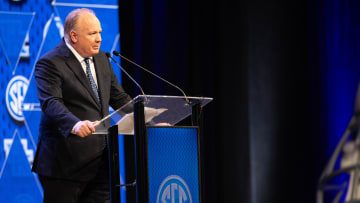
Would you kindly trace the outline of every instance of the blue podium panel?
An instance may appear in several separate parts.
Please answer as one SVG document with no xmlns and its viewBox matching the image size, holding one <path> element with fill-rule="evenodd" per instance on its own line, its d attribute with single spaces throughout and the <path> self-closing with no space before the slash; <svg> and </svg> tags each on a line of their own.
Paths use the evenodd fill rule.
<svg viewBox="0 0 360 203">
<path fill-rule="evenodd" d="M 151 203 L 186 203 L 199 202 L 199 185 L 198 134 L 198 128 L 194 127 L 148 127 L 148 155 L 149 189 L 149 199 Z"/>
</svg>

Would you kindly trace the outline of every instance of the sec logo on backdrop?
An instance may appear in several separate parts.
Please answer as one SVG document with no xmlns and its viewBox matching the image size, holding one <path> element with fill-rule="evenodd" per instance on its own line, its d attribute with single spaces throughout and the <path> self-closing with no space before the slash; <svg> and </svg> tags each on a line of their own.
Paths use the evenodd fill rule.
<svg viewBox="0 0 360 203">
<path fill-rule="evenodd" d="M 9 113 L 13 119 L 20 122 L 24 121 L 24 117 L 22 109 L 22 105 L 29 85 L 29 83 L 28 79 L 23 76 L 19 75 L 14 77 L 13 77 L 8 84 L 6 91 L 6 96 L 5 100 L 6 100 L 7 109 Z"/>
<path fill-rule="evenodd" d="M 180 176 L 175 175 L 171 175 L 164 179 L 160 186 L 158 191 L 156 203 L 192 203 L 192 199 L 190 191 L 186 183 Z"/>
</svg>

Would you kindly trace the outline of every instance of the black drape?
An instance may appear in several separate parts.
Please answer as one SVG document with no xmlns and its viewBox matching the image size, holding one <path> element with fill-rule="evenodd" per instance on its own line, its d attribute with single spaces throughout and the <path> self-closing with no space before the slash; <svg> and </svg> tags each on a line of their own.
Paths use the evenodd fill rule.
<svg viewBox="0 0 360 203">
<path fill-rule="evenodd" d="M 314 5 L 313 1 L 268 1 L 264 0 L 214 1 L 192 1 L 137 0 L 133 1 L 119 1 L 120 17 L 121 53 L 183 88 L 188 95 L 213 97 L 214 101 L 204 108 L 205 139 L 203 145 L 205 173 L 203 178 L 204 202 L 251 202 L 255 203 L 274 202 L 314 202 L 317 179 L 324 164 L 324 157 L 316 152 L 321 151 L 321 134 L 316 123 L 320 116 L 318 108 L 320 104 L 313 101 L 318 99 L 319 84 L 317 80 L 319 74 L 314 57 L 316 46 L 312 37 L 317 31 L 313 27 Z M 182 95 L 176 89 L 138 70 L 123 62 L 124 66 L 138 79 L 147 94 Z M 139 92 L 135 86 L 123 76 L 123 83 L 127 90 L 135 96 Z M 133 176 L 128 169 L 128 175 Z"/>
</svg>

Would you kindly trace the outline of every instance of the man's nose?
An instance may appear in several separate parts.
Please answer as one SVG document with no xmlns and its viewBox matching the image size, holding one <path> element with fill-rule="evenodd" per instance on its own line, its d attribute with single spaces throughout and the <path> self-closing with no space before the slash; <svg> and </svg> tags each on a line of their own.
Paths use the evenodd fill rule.
<svg viewBox="0 0 360 203">
<path fill-rule="evenodd" d="M 102 40 L 101 34 L 99 32 L 96 36 L 96 40 L 97 42 L 101 42 Z"/>
</svg>

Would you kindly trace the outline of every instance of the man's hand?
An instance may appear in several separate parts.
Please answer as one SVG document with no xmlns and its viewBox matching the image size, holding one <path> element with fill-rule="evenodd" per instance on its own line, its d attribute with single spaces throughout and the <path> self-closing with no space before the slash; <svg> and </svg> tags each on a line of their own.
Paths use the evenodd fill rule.
<svg viewBox="0 0 360 203">
<path fill-rule="evenodd" d="M 88 136 L 95 132 L 95 128 L 94 125 L 99 121 L 90 122 L 92 121 L 86 120 L 84 121 L 80 121 L 80 122 L 75 128 L 75 134 L 83 138 Z"/>
</svg>

